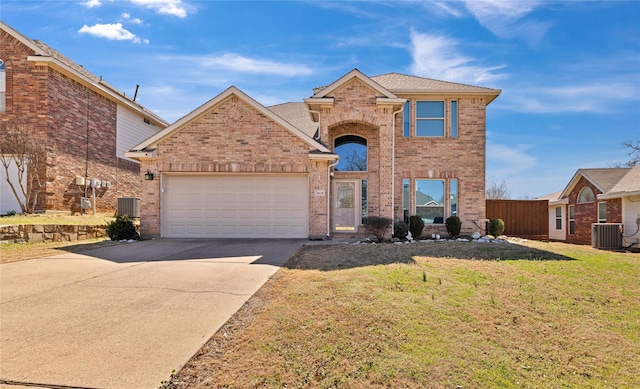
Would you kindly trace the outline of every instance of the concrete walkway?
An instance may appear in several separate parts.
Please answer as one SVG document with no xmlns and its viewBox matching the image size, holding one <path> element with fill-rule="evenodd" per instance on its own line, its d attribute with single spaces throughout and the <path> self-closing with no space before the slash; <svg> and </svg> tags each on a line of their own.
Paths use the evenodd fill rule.
<svg viewBox="0 0 640 389">
<path fill-rule="evenodd" d="M 14 389 L 20 387 L 113 388 L 124 389 L 157 388 L 162 380 L 167 380 L 173 369 L 178 370 L 268 279 L 305 241 L 301 240 L 195 240 L 161 239 L 112 246 L 76 254 L 69 253 L 56 256 L 0 265 L 0 387 Z"/>
</svg>

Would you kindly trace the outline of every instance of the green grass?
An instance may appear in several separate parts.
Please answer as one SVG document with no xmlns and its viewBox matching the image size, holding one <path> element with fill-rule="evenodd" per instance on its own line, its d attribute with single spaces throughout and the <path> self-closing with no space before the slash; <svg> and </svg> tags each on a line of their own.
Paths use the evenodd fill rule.
<svg viewBox="0 0 640 389">
<path fill-rule="evenodd" d="M 606 252 L 582 246 L 530 242 L 525 245 L 494 245 L 466 243 L 441 243 L 406 245 L 326 246 L 304 247 L 255 297 L 254 308 L 239 312 L 176 377 L 183 387 L 276 387 L 367 388 L 371 387 L 496 388 L 544 387 L 555 388 L 633 388 L 640 374 L 640 285 L 640 255 Z"/>
</svg>

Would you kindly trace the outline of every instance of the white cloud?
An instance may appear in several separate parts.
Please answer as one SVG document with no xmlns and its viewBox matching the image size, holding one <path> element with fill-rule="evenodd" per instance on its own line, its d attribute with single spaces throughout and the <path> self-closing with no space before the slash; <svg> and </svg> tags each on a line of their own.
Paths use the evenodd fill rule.
<svg viewBox="0 0 640 389">
<path fill-rule="evenodd" d="M 184 18 L 188 15 L 185 7 L 181 0 L 129 0 L 134 4 L 144 6 L 147 8 L 152 9 L 161 14 L 173 15 L 180 18 Z"/>
<path fill-rule="evenodd" d="M 624 82 L 612 81 L 607 83 L 578 84 L 559 86 L 544 86 L 522 85 L 515 87 L 509 88 L 499 105 L 513 111 L 535 113 L 576 113 L 609 114 L 616 111 L 620 104 L 626 104 L 640 101 L 640 92 L 634 85 Z"/>
<path fill-rule="evenodd" d="M 254 59 L 242 56 L 235 53 L 226 53 L 221 55 L 199 56 L 190 56 L 168 57 L 164 59 L 179 61 L 190 62 L 201 70 L 210 73 L 215 69 L 223 69 L 241 73 L 264 74 L 284 76 L 302 76 L 311 74 L 312 70 L 308 66 L 301 64 L 291 64 L 262 59 Z"/>
<path fill-rule="evenodd" d="M 127 40 L 136 43 L 149 43 L 148 39 L 142 39 L 124 28 L 121 23 L 117 23 L 113 24 L 96 24 L 93 26 L 84 25 L 78 32 L 85 33 L 98 37 L 105 38 L 109 40 Z"/>
<path fill-rule="evenodd" d="M 521 0 L 517 1 L 507 0 L 469 0 L 464 2 L 467 10 L 473 14 L 482 26 L 488 29 L 495 35 L 501 38 L 508 38 L 519 37 L 525 40 L 530 44 L 535 45 L 541 41 L 548 30 L 553 23 L 528 20 L 526 21 L 520 20 L 542 3 L 539 1 L 529 1 Z"/>
<path fill-rule="evenodd" d="M 100 0 L 87 0 L 81 3 L 80 4 L 88 8 L 100 7 L 102 4 Z"/>
<path fill-rule="evenodd" d="M 130 14 L 125 12 L 121 14 L 121 18 L 130 22 L 137 25 L 142 24 L 142 20 L 138 18 L 132 18 Z"/>
<path fill-rule="evenodd" d="M 510 145 L 494 143 L 489 138 L 487 141 L 487 174 L 491 173 L 491 177 L 497 177 L 498 180 L 504 180 L 508 181 L 510 177 L 517 176 L 524 174 L 526 170 L 536 166 L 537 163 L 536 158 L 526 152 L 531 146 L 523 144 Z"/>
<path fill-rule="evenodd" d="M 414 31 L 410 34 L 412 43 L 411 49 L 413 60 L 411 67 L 411 72 L 416 75 L 456 82 L 478 84 L 487 84 L 507 76 L 494 72 L 505 66 L 493 66 L 489 67 L 474 65 L 477 60 L 460 53 L 458 49 L 458 40 L 441 35 L 418 33 Z"/>
</svg>

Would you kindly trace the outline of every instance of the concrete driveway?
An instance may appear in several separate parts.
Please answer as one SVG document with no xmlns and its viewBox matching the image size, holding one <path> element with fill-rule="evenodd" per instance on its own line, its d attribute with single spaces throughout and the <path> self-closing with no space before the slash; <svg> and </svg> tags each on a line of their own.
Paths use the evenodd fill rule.
<svg viewBox="0 0 640 389">
<path fill-rule="evenodd" d="M 268 279 L 305 241 L 301 240 L 208 240 L 161 239 L 120 245 L 87 251 L 81 254 L 68 254 L 0 265 L 0 388 L 35 387 L 114 388 L 122 389 L 157 388 L 162 380 L 167 380 L 172 370 L 180 368 Z"/>
</svg>

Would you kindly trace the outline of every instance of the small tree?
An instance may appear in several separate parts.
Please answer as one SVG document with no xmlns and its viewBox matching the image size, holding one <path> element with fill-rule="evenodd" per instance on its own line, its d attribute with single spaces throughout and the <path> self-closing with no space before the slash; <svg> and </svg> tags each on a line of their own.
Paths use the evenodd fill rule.
<svg viewBox="0 0 640 389">
<path fill-rule="evenodd" d="M 376 216 L 368 216 L 364 221 L 365 228 L 367 229 L 367 232 L 374 236 L 378 242 L 382 242 L 386 234 L 392 223 L 392 220 L 389 218 L 380 217 Z"/>
<path fill-rule="evenodd" d="M 4 122 L 2 128 L 3 135 L 0 139 L 0 162 L 5 170 L 7 182 L 19 204 L 22 212 L 29 214 L 33 213 L 38 203 L 40 189 L 46 187 L 47 177 L 47 152 L 45 139 L 34 135 L 28 126 Z M 9 170 L 13 164 L 17 170 L 17 175 L 10 177 Z"/>
<path fill-rule="evenodd" d="M 117 215 L 115 219 L 106 225 L 106 232 L 111 240 L 126 240 L 138 238 L 137 232 L 132 220 L 126 215 Z"/>
<path fill-rule="evenodd" d="M 511 192 L 506 182 L 503 179 L 499 184 L 496 180 L 491 180 L 491 182 L 487 185 L 486 190 L 486 199 L 509 199 L 511 195 Z"/>
<path fill-rule="evenodd" d="M 494 236 L 497 237 L 503 234 L 504 232 L 505 227 L 504 222 L 502 219 L 496 218 L 498 219 L 490 219 L 489 224 L 489 234 Z"/>
<path fill-rule="evenodd" d="M 419 239 L 422 234 L 425 225 L 424 222 L 420 216 L 414 215 L 409 217 L 409 229 L 414 239 Z"/>
<path fill-rule="evenodd" d="M 448 232 L 451 237 L 455 238 L 459 236 L 461 229 L 461 221 L 459 217 L 455 216 L 451 216 L 446 219 L 445 223 L 447 232 Z"/>
</svg>

